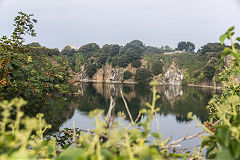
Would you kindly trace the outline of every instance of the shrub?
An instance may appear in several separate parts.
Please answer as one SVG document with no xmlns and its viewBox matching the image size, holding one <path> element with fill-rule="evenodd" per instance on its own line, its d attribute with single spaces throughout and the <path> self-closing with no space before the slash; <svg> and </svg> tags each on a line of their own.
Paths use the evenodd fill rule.
<svg viewBox="0 0 240 160">
<path fill-rule="evenodd" d="M 139 68 L 142 64 L 140 60 L 135 60 L 137 61 L 133 61 L 131 64 L 132 67 Z"/>
<path fill-rule="evenodd" d="M 132 77 L 133 76 L 133 72 L 132 74 L 131 72 L 127 70 L 128 71 L 124 71 L 123 75 L 123 79 L 126 80 Z"/>
<path fill-rule="evenodd" d="M 66 46 L 62 49 L 61 54 L 71 56 L 75 53 L 76 53 L 76 48 L 75 50 L 72 46 L 68 45 Z"/>
<path fill-rule="evenodd" d="M 86 44 L 80 47 L 77 51 L 79 53 L 87 53 L 85 54 L 89 53 L 98 52 L 100 49 L 99 45 L 98 45 L 95 43 L 88 43 L 90 44 Z"/>
<path fill-rule="evenodd" d="M 141 68 L 137 69 L 135 76 L 135 81 L 139 83 L 146 83 L 150 82 L 151 78 L 152 78 L 152 74 L 149 69 L 144 68 Z"/>
<path fill-rule="evenodd" d="M 129 59 L 127 55 L 125 54 L 126 55 L 122 55 L 118 60 L 118 64 L 119 66 L 124 68 L 128 66 L 129 62 Z"/>
<path fill-rule="evenodd" d="M 92 79 L 92 76 L 96 73 L 97 69 L 97 66 L 94 64 L 90 64 L 87 66 L 86 73 L 90 79 L 91 77 Z"/>
<path fill-rule="evenodd" d="M 213 76 L 214 77 L 216 70 L 214 67 L 208 64 L 208 65 L 205 66 L 203 70 L 205 78 L 209 79 L 207 80 L 212 80 Z"/>
<path fill-rule="evenodd" d="M 198 78 L 198 77 L 201 73 L 201 71 L 200 70 L 196 70 L 195 72 L 194 70 L 193 77 L 194 78 Z"/>
<path fill-rule="evenodd" d="M 223 51 L 226 46 L 224 45 L 219 44 L 221 43 L 207 43 L 207 44 L 202 46 L 197 52 L 198 53 L 203 55 L 207 53 L 208 52 L 218 52 Z"/>
<path fill-rule="evenodd" d="M 159 60 L 154 60 L 154 62 L 152 64 L 152 71 L 154 75 L 158 75 L 163 72 L 163 68 L 164 64 Z"/>
<path fill-rule="evenodd" d="M 33 42 L 29 44 L 26 46 L 33 47 L 41 47 L 41 45 L 37 42 Z"/>
<path fill-rule="evenodd" d="M 118 64 L 118 62 L 119 58 L 117 57 L 113 57 L 111 60 L 112 67 L 116 67 Z"/>
</svg>

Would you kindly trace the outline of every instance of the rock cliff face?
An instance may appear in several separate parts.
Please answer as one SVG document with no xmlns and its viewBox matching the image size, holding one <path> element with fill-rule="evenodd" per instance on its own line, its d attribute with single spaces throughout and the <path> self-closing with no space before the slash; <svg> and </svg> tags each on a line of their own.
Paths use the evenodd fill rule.
<svg viewBox="0 0 240 160">
<path fill-rule="evenodd" d="M 97 71 L 93 76 L 92 78 L 89 78 L 86 73 L 86 67 L 87 66 L 83 65 L 78 73 L 74 73 L 73 82 L 103 82 L 112 83 L 110 82 L 116 83 L 120 83 L 123 79 L 123 72 L 127 70 L 131 72 L 135 75 L 137 69 L 133 67 L 132 67 L 130 63 L 126 68 L 112 68 L 111 64 L 106 64 L 106 65 L 99 69 Z M 180 85 L 182 82 L 184 75 L 184 71 L 179 69 L 175 63 L 173 62 L 169 67 L 165 68 L 165 70 L 163 74 L 159 74 L 158 76 L 154 76 L 153 79 L 157 81 L 161 84 L 169 84 Z M 151 68 L 151 66 L 149 62 L 142 60 L 142 66 L 140 67 L 147 67 Z M 132 78 L 124 81 L 126 83 L 136 83 L 134 80 L 134 75 Z"/>
<path fill-rule="evenodd" d="M 164 76 L 165 80 L 165 84 L 171 84 L 180 85 L 182 82 L 184 75 L 184 71 L 179 69 L 175 64 L 174 61 L 173 62 L 167 69 Z"/>
<path fill-rule="evenodd" d="M 130 64 L 125 68 L 111 68 L 113 67 L 109 64 L 106 64 L 106 65 L 99 69 L 97 71 L 93 76 L 92 78 L 89 78 L 86 73 L 86 67 L 87 66 L 83 65 L 78 73 L 72 74 L 74 75 L 73 80 L 75 82 L 104 82 L 111 83 L 109 82 L 121 83 L 121 82 L 123 79 L 123 75 L 124 71 L 128 70 L 134 74 L 136 73 L 136 68 L 132 67 Z M 134 81 L 134 79 L 130 79 L 126 82 L 133 83 Z"/>
</svg>

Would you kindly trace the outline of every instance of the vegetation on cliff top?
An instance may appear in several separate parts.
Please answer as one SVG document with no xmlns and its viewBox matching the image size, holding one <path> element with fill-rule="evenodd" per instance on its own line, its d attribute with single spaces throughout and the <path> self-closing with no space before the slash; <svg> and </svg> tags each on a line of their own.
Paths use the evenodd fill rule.
<svg viewBox="0 0 240 160">
<path fill-rule="evenodd" d="M 221 55 L 225 46 L 223 46 L 219 43 L 209 43 L 202 46 L 195 54 L 195 45 L 191 42 L 186 42 L 182 41 L 178 43 L 178 47 L 174 49 L 168 46 L 156 47 L 149 46 L 145 46 L 144 43 L 138 40 L 133 40 L 124 46 L 120 46 L 116 44 L 105 44 L 102 48 L 95 43 L 86 44 L 82 46 L 77 50 L 67 45 L 61 52 L 60 56 L 67 60 L 72 68 L 76 72 L 80 72 L 80 67 L 84 65 L 87 72 L 88 77 L 90 78 L 97 72 L 98 68 L 100 68 L 109 63 L 112 67 L 116 68 L 120 67 L 125 68 L 129 65 L 135 68 L 146 68 L 155 76 L 164 73 L 169 66 L 170 66 L 174 61 L 178 68 L 184 71 L 184 77 L 183 84 L 195 84 L 212 81 L 213 77 L 222 71 L 224 65 L 222 60 Z M 142 64 L 144 58 L 147 63 Z"/>
</svg>

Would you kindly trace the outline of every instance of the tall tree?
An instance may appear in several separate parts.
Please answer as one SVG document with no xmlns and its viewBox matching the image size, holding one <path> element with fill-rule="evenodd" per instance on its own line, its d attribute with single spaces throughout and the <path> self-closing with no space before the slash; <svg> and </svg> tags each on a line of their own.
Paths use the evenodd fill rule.
<svg viewBox="0 0 240 160">
<path fill-rule="evenodd" d="M 182 41 L 178 43 L 177 48 L 178 50 L 185 51 L 183 50 L 190 52 L 194 52 L 195 48 L 195 44 L 191 42 L 188 42 Z"/>
<path fill-rule="evenodd" d="M 75 53 L 77 52 L 75 48 L 69 45 L 66 46 L 62 49 L 61 54 L 71 56 Z"/>
</svg>

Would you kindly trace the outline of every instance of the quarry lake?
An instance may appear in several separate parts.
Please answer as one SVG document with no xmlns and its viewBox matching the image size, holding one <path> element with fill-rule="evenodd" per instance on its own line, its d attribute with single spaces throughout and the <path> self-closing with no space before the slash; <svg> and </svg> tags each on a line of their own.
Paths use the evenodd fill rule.
<svg viewBox="0 0 240 160">
<path fill-rule="evenodd" d="M 89 112 L 98 109 L 104 110 L 105 117 L 108 113 L 111 96 L 113 101 L 114 107 L 111 114 L 115 117 L 119 111 L 126 113 L 126 123 L 130 123 L 130 120 L 122 98 L 121 97 L 120 90 L 122 90 L 126 101 L 133 119 L 134 121 L 138 116 L 139 112 L 142 108 L 146 107 L 145 104 L 152 101 L 152 96 L 151 87 L 146 85 L 126 84 L 114 84 L 92 83 L 78 83 L 78 92 L 79 94 L 71 96 L 62 97 L 51 99 L 44 103 L 42 109 L 35 108 L 31 108 L 32 114 L 39 112 L 44 113 L 46 121 L 52 125 L 51 133 L 55 133 L 64 128 L 72 128 L 74 120 L 76 123 L 76 127 L 80 129 L 94 129 L 94 119 L 88 117 Z M 187 118 L 188 112 L 192 112 L 197 118 L 200 123 L 206 121 L 208 117 L 208 112 L 206 108 L 208 101 L 219 91 L 208 88 L 193 87 L 169 85 L 160 86 L 162 85 L 156 87 L 158 95 L 160 95 L 160 99 L 156 102 L 156 107 L 160 108 L 157 117 L 160 132 L 166 137 L 170 137 L 174 140 L 181 138 L 186 134 L 189 124 L 191 125 L 191 129 L 188 135 L 191 135 L 201 131 L 201 127 L 196 127 L 196 122 Z M 195 144 L 199 144 L 200 139 L 197 138 L 192 140 L 186 141 L 183 144 L 184 147 L 190 147 Z M 152 124 L 152 130 L 157 131 L 158 129 L 155 118 Z"/>
</svg>

